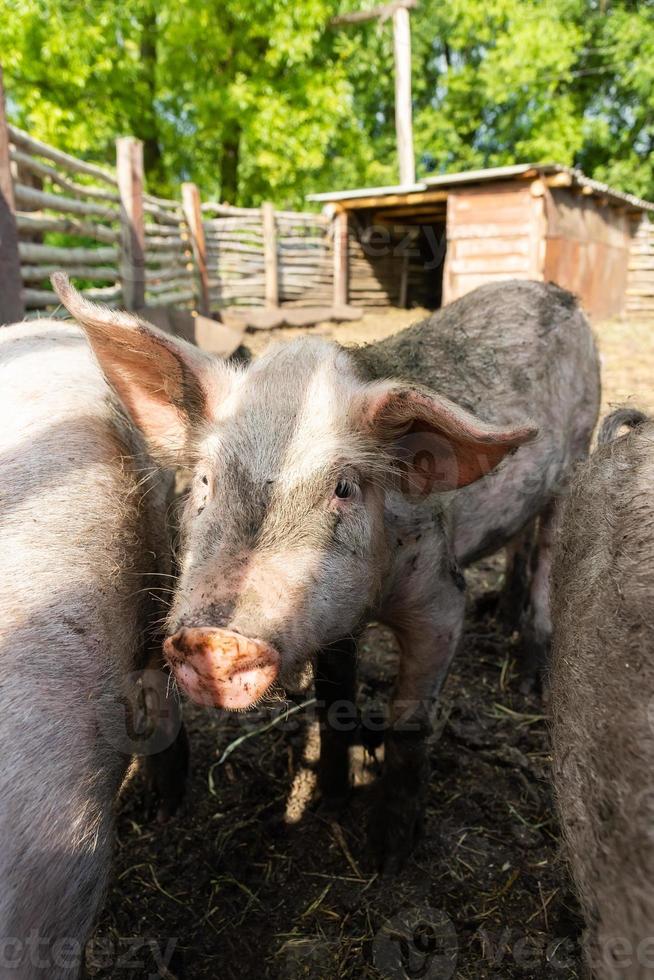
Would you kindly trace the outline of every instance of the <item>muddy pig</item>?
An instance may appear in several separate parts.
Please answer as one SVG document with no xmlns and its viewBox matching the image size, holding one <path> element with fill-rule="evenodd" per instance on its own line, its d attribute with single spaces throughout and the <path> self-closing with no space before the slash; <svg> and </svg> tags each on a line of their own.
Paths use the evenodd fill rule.
<svg viewBox="0 0 654 980">
<path fill-rule="evenodd" d="M 654 423 L 630 408 L 611 414 L 601 428 L 598 451 L 578 470 L 557 531 L 552 577 L 553 639 L 551 698 L 555 788 L 566 853 L 586 921 L 585 950 L 588 972 L 601 980 L 643 980 L 654 976 L 654 463 Z M 614 439 L 623 423 L 634 429 L 628 435 Z"/>
<path fill-rule="evenodd" d="M 391 339 L 352 351 L 317 337 L 275 344 L 247 369 L 229 367 L 176 342 L 129 315 L 109 312 L 84 301 L 60 273 L 52 279 L 62 302 L 85 329 L 102 368 L 158 458 L 191 464 L 195 474 L 184 515 L 179 586 L 169 617 L 165 652 L 179 687 L 200 703 L 241 711 L 301 675 L 316 658 L 319 697 L 328 718 L 332 702 L 353 702 L 352 641 L 372 617 L 395 629 L 401 649 L 399 676 L 386 734 L 385 775 L 373 827 L 374 842 L 386 869 L 395 870 L 408 854 L 419 826 L 427 777 L 426 743 L 433 707 L 461 635 L 465 598 L 462 566 L 505 545 L 542 514 L 540 558 L 536 568 L 532 623 L 533 643 L 544 647 L 548 638 L 549 507 L 575 460 L 586 453 L 599 408 L 598 360 L 588 324 L 571 295 L 549 284 L 512 281 L 482 287 Z M 320 782 L 325 797 L 341 797 L 347 789 L 347 733 L 325 724 Z"/>
<path fill-rule="evenodd" d="M 184 738 L 174 697 L 166 698 L 168 675 L 156 667 L 161 657 L 161 637 L 153 627 L 165 611 L 157 599 L 170 571 L 170 550 L 164 533 L 168 495 L 164 471 L 154 467 L 142 441 L 99 371 L 85 337 L 76 326 L 45 320 L 0 328 L 0 740 L 3 748 L 0 775 L 0 974 L 1 980 L 71 980 L 81 974 L 83 951 L 101 903 L 110 865 L 114 803 L 133 751 L 148 753 L 150 775 L 161 795 L 162 815 L 174 809 L 181 797 L 186 762 Z"/>
</svg>

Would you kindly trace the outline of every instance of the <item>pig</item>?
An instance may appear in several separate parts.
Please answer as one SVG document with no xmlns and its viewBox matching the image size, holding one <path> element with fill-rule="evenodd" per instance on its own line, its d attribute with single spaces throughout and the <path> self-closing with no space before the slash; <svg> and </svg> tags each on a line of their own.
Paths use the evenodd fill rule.
<svg viewBox="0 0 654 980">
<path fill-rule="evenodd" d="M 274 345 L 247 369 L 226 365 L 164 335 L 133 315 L 106 311 L 82 299 L 61 273 L 52 278 L 61 301 L 85 330 L 103 370 L 158 460 L 192 466 L 194 474 L 182 520 L 179 583 L 168 618 L 165 654 L 179 688 L 198 703 L 240 711 L 294 683 L 315 663 L 323 718 L 320 784 L 324 802 L 341 801 L 348 791 L 348 726 L 333 723 L 333 702 L 354 702 L 352 658 L 360 630 L 373 618 L 395 630 L 401 653 L 396 693 L 387 722 L 384 775 L 371 831 L 375 850 L 389 874 L 402 866 L 420 829 L 427 775 L 427 745 L 435 703 L 462 633 L 466 586 L 461 568 L 511 542 L 541 515 L 540 552 L 536 565 L 530 626 L 533 646 L 545 647 L 550 634 L 548 595 L 550 515 L 553 500 L 575 461 L 586 453 L 598 413 L 600 372 L 592 334 L 572 295 L 552 285 L 522 280 L 486 285 L 394 337 L 355 350 L 312 336 Z"/>
<path fill-rule="evenodd" d="M 165 530 L 170 478 L 150 460 L 142 438 L 107 385 L 79 327 L 44 319 L 0 328 L 0 453 L 2 464 L 0 503 L 0 816 L 0 978 L 15 980 L 71 980 L 81 975 L 83 951 L 102 901 L 110 867 L 114 802 L 125 777 L 132 751 L 151 752 L 148 776 L 160 791 L 162 816 L 172 813 L 182 798 L 187 750 L 174 697 L 165 698 L 169 677 L 161 669 L 160 620 L 165 613 L 160 590 L 169 583 L 171 553 Z"/>
<path fill-rule="evenodd" d="M 554 785 L 565 853 L 586 921 L 584 952 L 587 971 L 600 980 L 643 980 L 654 976 L 654 664 L 654 496 L 654 421 L 630 407 L 611 414 L 602 425 L 595 454 L 577 470 L 556 531 L 552 576 L 553 641 L 551 671 L 551 720 Z M 633 430 L 616 439 L 622 424 Z"/>
</svg>

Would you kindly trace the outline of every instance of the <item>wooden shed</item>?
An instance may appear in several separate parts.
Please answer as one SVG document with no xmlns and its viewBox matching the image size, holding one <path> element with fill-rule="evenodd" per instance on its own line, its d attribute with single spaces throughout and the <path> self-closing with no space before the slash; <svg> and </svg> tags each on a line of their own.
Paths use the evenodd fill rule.
<svg viewBox="0 0 654 980">
<path fill-rule="evenodd" d="M 528 278 L 555 282 L 575 293 L 591 316 L 601 318 L 628 312 L 654 313 L 654 225 L 648 223 L 654 204 L 589 179 L 578 170 L 555 164 L 525 164 L 430 177 L 417 184 L 310 195 L 310 201 L 323 203 L 334 214 L 336 233 L 342 244 L 335 249 L 335 290 L 344 302 L 366 306 L 396 306 L 419 305 L 436 308 L 455 299 L 483 283 L 510 278 Z"/>
</svg>

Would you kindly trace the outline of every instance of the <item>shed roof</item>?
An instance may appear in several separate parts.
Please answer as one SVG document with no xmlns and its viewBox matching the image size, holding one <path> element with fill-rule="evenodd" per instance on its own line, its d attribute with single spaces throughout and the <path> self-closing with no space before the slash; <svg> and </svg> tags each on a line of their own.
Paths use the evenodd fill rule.
<svg viewBox="0 0 654 980">
<path fill-rule="evenodd" d="M 365 208 L 373 205 L 380 206 L 383 198 L 392 197 L 394 204 L 400 196 L 406 198 L 406 203 L 411 204 L 412 195 L 421 195 L 432 190 L 441 190 L 445 192 L 458 186 L 479 184 L 491 181 L 546 178 L 551 185 L 577 187 L 587 194 L 604 197 L 613 202 L 637 210 L 654 212 L 654 203 L 614 189 L 603 183 L 586 177 L 580 169 L 553 163 L 535 164 L 528 163 L 508 166 L 465 171 L 426 177 L 419 183 L 310 194 L 307 199 L 313 202 L 340 204 L 349 209 Z"/>
</svg>

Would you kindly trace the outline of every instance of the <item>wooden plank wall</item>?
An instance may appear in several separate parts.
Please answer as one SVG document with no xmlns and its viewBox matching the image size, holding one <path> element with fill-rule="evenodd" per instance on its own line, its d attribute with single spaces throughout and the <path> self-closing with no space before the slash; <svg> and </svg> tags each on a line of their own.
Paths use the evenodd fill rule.
<svg viewBox="0 0 654 980">
<path fill-rule="evenodd" d="M 443 289 L 443 304 L 448 303 L 487 282 L 516 278 L 523 279 L 542 279 L 544 256 L 543 242 L 545 227 L 542 184 L 538 181 L 527 183 L 493 183 L 451 191 L 447 204 L 447 245 Z"/>
<path fill-rule="evenodd" d="M 419 223 L 407 224 L 389 219 L 385 225 L 372 225 L 361 215 L 355 225 L 353 221 L 349 241 L 349 304 L 359 307 L 377 307 L 423 305 L 433 305 L 433 296 L 440 295 L 440 283 L 442 276 L 442 262 L 433 250 L 439 243 L 443 225 L 429 220 L 424 222 L 431 232 L 429 242 L 423 241 L 424 231 Z"/>
<path fill-rule="evenodd" d="M 547 224 L 544 275 L 546 280 L 554 282 L 577 295 L 587 313 L 595 319 L 608 318 L 624 311 L 631 232 L 631 222 L 625 209 L 617 208 L 598 198 L 565 188 L 551 188 L 546 191 L 545 197 Z"/>
<path fill-rule="evenodd" d="M 626 312 L 630 318 L 654 318 L 654 215 L 643 215 L 634 229 L 630 248 L 627 287 Z"/>
<path fill-rule="evenodd" d="M 399 302 L 401 271 L 401 262 L 394 258 L 390 247 L 374 250 L 372 254 L 365 236 L 351 234 L 349 242 L 349 282 L 348 299 L 351 305 L 364 307 L 397 306 Z M 385 254 L 375 254 L 380 251 Z"/>
</svg>

